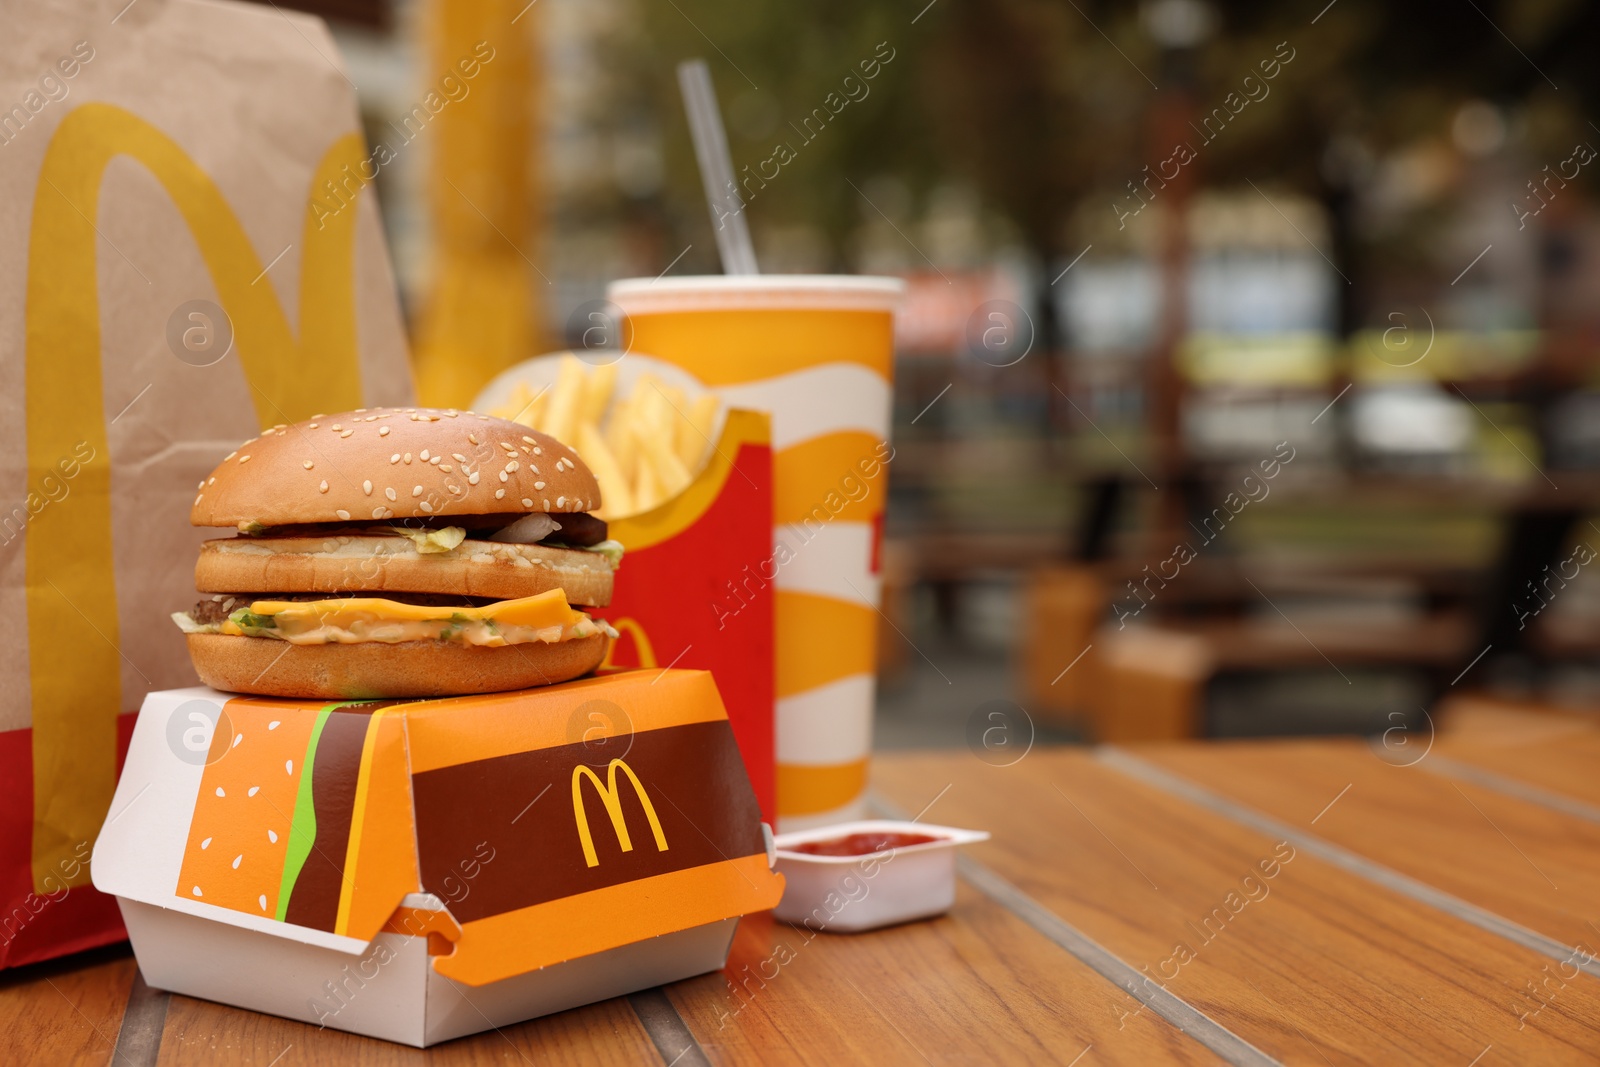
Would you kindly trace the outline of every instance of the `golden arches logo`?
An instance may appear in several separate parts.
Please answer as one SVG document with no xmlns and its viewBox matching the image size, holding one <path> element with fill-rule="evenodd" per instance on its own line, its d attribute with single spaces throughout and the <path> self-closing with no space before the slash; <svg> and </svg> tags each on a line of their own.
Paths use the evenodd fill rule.
<svg viewBox="0 0 1600 1067">
<path fill-rule="evenodd" d="M 92 102 L 72 110 L 59 125 L 46 150 L 32 206 L 25 312 L 26 450 L 30 484 L 82 440 L 109 457 L 103 396 L 101 326 L 96 263 L 100 185 L 110 161 L 122 155 L 137 161 L 159 182 L 184 219 L 234 329 L 235 345 L 260 424 L 292 422 L 319 411 L 355 407 L 361 403 L 354 288 L 355 212 L 340 213 L 319 230 L 309 195 L 302 226 L 298 341 L 270 285 L 254 285 L 264 266 L 241 223 L 212 179 L 165 133 L 122 107 Z M 116 774 L 116 723 L 122 704 L 108 462 L 84 467 L 74 507 L 42 510 L 29 525 L 24 555 L 33 728 L 35 832 L 31 859 L 36 887 L 80 841 L 93 839 L 113 796 Z M 313 191 L 362 158 L 362 137 L 353 132 L 334 141 L 312 175 Z M 67 638 L 85 631 L 84 609 L 93 610 L 101 640 Z M 88 883 L 87 868 L 73 884 Z"/>
<path fill-rule="evenodd" d="M 588 765 L 579 764 L 573 771 L 571 785 L 574 816 L 587 866 L 596 867 L 599 862 L 594 846 L 583 798 L 582 784 L 585 779 L 593 783 L 608 814 L 622 852 L 631 852 L 633 847 L 626 823 L 618 790 L 617 771 L 623 771 L 631 783 L 649 822 L 658 852 L 668 851 L 668 845 L 657 814 L 640 779 L 624 760 L 618 758 L 610 761 L 605 784 Z"/>
<path fill-rule="evenodd" d="M 630 617 L 607 620 L 619 633 L 632 636 L 639 668 L 654 669 L 659 665 L 650 640 L 642 624 Z M 614 658 L 620 638 L 609 645 L 604 659 L 601 665 L 602 669 L 616 666 Z"/>
</svg>

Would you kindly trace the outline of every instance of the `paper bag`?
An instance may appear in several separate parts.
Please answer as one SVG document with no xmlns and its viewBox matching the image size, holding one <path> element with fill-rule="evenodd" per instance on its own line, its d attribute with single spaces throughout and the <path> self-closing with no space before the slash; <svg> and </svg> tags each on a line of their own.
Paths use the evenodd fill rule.
<svg viewBox="0 0 1600 1067">
<path fill-rule="evenodd" d="M 89 848 L 109 808 L 132 719 L 146 692 L 194 684 L 185 646 L 168 615 L 193 603 L 196 547 L 210 532 L 190 529 L 187 519 L 199 483 L 221 457 L 261 430 L 326 411 L 406 403 L 411 394 L 402 324 L 370 183 L 376 171 L 359 131 L 354 92 L 321 21 L 267 6 L 183 0 L 10 5 L 0 63 L 0 685 L 0 966 L 13 966 L 122 937 L 115 903 L 90 887 Z M 169 741 L 185 755 L 192 725 L 175 719 Z"/>
</svg>

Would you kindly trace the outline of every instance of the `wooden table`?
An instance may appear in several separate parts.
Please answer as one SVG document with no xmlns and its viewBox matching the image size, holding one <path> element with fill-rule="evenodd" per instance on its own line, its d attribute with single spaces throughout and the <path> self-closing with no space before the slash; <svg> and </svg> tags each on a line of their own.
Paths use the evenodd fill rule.
<svg viewBox="0 0 1600 1067">
<path fill-rule="evenodd" d="M 873 782 L 881 808 L 992 831 L 993 841 L 966 850 L 955 909 L 944 918 L 863 935 L 814 935 L 759 917 L 743 923 L 726 971 L 420 1052 L 146 989 L 124 948 L 0 976 L 0 1063 L 235 1064 L 806 1063 L 1308 1064 L 1427 1063 L 1467 1065 L 1600 1063 L 1600 963 L 1587 954 L 1600 946 L 1600 732 L 1579 722 L 1521 737 L 1391 737 L 1389 749 L 1349 740 L 1034 750 L 1012 766 L 994 767 L 965 752 L 880 757 Z"/>
</svg>

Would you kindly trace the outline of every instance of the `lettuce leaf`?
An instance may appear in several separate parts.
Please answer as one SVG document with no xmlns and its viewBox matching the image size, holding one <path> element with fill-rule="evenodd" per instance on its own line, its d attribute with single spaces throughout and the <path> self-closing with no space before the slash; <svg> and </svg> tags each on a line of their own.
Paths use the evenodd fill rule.
<svg viewBox="0 0 1600 1067">
<path fill-rule="evenodd" d="M 451 551 L 461 544 L 466 535 L 466 530 L 461 527 L 451 526 L 438 529 L 412 529 L 401 527 L 388 527 L 392 532 L 411 539 L 418 554 L 441 554 Z"/>
</svg>

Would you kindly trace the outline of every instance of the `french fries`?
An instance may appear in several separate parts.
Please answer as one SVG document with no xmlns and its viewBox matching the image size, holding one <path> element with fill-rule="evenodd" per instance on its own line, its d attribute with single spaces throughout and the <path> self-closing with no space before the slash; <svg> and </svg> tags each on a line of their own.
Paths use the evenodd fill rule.
<svg viewBox="0 0 1600 1067">
<path fill-rule="evenodd" d="M 555 382 L 539 391 L 519 381 L 503 406 L 489 413 L 549 434 L 574 448 L 596 477 L 604 503 L 598 514 L 608 520 L 649 511 L 685 490 L 710 453 L 721 403 L 712 392 L 692 396 L 648 373 L 638 376 L 628 396 L 618 392 L 616 364 L 590 368 L 570 353 L 562 357 Z"/>
</svg>

